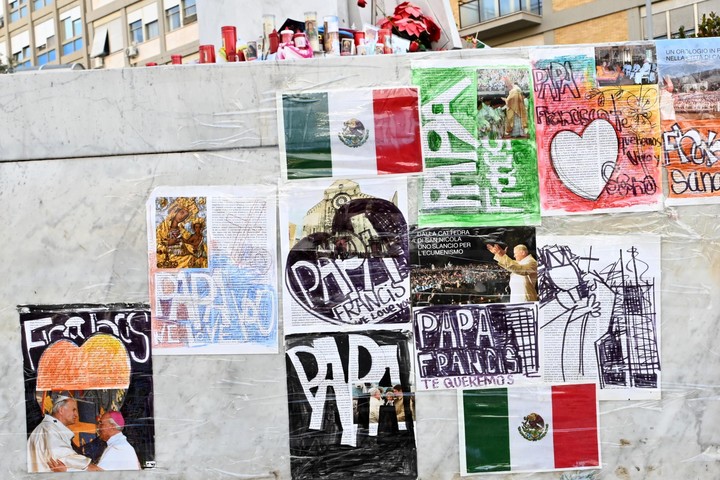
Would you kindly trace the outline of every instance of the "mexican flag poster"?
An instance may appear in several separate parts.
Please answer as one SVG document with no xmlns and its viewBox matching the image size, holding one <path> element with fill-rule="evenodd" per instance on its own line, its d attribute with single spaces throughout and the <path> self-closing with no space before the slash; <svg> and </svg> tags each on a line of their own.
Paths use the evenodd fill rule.
<svg viewBox="0 0 720 480">
<path fill-rule="evenodd" d="M 423 169 L 423 156 L 420 138 L 419 92 L 417 87 L 394 87 L 390 88 L 372 88 L 278 94 L 278 124 L 281 165 L 284 179 L 289 180 L 312 178 L 343 178 L 347 177 L 421 173 Z"/>
<path fill-rule="evenodd" d="M 502 388 L 478 390 L 463 390 L 458 392 L 460 419 L 460 452 L 461 474 L 465 475 L 485 473 L 510 472 L 535 472 L 559 470 L 600 468 L 599 437 L 596 384 L 589 383 L 549 386 Z"/>
</svg>

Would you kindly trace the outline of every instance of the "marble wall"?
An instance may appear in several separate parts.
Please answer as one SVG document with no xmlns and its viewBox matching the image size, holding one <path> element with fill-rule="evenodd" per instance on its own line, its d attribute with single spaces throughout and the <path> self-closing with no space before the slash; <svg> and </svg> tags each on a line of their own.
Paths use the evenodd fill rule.
<svg viewBox="0 0 720 480">
<path fill-rule="evenodd" d="M 0 76 L 0 223 L 3 227 L 3 277 L 0 289 L 0 373 L 0 462 L 3 478 L 31 478 L 25 463 L 26 431 L 18 304 L 148 301 L 145 202 L 151 190 L 157 185 L 275 184 L 279 175 L 275 98 L 276 90 L 394 85 L 408 83 L 410 56 L 223 66 L 191 66 L 79 72 L 42 72 Z M 663 235 L 662 289 L 662 343 L 663 397 L 661 401 L 601 403 L 602 466 L 597 479 L 716 479 L 720 474 L 720 297 L 720 206 L 687 207 L 655 213 L 600 215 L 544 219 L 538 233 L 567 234 L 655 233 Z M 290 479 L 284 356 L 280 355 L 155 357 L 156 469 L 142 472 L 142 478 L 205 479 Z M 423 392 L 417 395 L 417 437 L 420 479 L 450 479 L 459 478 L 457 404 L 454 392 Z M 499 52 L 469 52 L 432 53 L 418 58 L 489 56 Z M 569 474 L 518 474 L 515 478 L 552 479 L 593 477 Z M 134 474 L 106 473 L 102 478 L 139 478 Z M 88 473 L 63 475 L 79 479 Z"/>
</svg>

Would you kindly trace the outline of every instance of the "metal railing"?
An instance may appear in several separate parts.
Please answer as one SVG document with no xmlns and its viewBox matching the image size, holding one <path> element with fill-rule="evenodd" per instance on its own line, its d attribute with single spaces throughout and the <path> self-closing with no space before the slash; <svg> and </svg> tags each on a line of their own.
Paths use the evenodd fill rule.
<svg viewBox="0 0 720 480">
<path fill-rule="evenodd" d="M 460 27 L 463 28 L 505 16 L 521 12 L 526 12 L 538 15 L 542 15 L 542 0 L 467 0 L 459 2 L 460 22 Z"/>
</svg>

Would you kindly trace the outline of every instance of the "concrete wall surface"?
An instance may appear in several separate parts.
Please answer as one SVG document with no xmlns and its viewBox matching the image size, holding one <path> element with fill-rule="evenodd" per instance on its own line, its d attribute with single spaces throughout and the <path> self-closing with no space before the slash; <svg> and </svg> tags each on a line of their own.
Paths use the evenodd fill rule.
<svg viewBox="0 0 720 480">
<path fill-rule="evenodd" d="M 0 223 L 4 231 L 0 299 L 0 462 L 2 479 L 38 478 L 26 472 L 26 436 L 20 328 L 16 304 L 96 303 L 149 301 L 145 203 L 154 186 L 276 184 L 280 174 L 275 104 L 277 91 L 409 84 L 411 60 L 438 58 L 477 58 L 513 54 L 527 57 L 527 50 L 430 52 L 422 55 L 307 60 L 302 62 L 208 65 L 0 75 Z M 537 234 L 662 234 L 662 400 L 640 402 L 610 401 L 600 403 L 602 469 L 596 473 L 496 475 L 492 478 L 573 479 L 716 479 L 720 473 L 720 295 L 720 231 L 717 206 L 683 206 L 658 212 L 544 218 Z M 137 474 L 104 472 L 103 478 L 211 479 L 290 479 L 288 421 L 284 354 L 271 355 L 219 356 L 155 356 L 154 361 L 156 450 L 157 468 Z M 416 403 L 419 479 L 459 479 L 457 399 L 454 391 L 418 392 Z M 61 478 L 87 478 L 88 473 L 71 473 Z"/>
</svg>

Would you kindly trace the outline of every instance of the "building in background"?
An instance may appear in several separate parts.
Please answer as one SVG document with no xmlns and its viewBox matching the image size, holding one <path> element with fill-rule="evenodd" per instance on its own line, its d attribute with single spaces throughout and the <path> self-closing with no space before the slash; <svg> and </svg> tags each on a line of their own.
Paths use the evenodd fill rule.
<svg viewBox="0 0 720 480">
<path fill-rule="evenodd" d="M 0 0 L 0 61 L 4 64 L 11 62 L 19 69 L 50 64 L 68 64 L 79 63 L 87 67 L 87 58 L 85 36 L 85 27 L 83 22 L 85 6 L 83 0 Z"/>
<path fill-rule="evenodd" d="M 453 8 L 461 37 L 473 36 L 492 47 L 503 47 L 595 43 L 630 41 L 647 39 L 645 24 L 646 20 L 646 0 L 455 0 Z M 713 11 L 720 14 L 720 0 L 654 0 L 651 4 L 653 31 L 652 39 L 676 38 L 680 26 L 684 26 L 688 34 L 694 33 L 703 15 Z"/>
<path fill-rule="evenodd" d="M 199 37 L 196 0 L 161 0 L 130 2 L 123 0 L 85 0 L 88 5 L 87 24 L 91 43 L 88 50 L 91 68 L 115 68 L 142 65 L 151 62 L 159 64 L 171 63 L 171 55 L 182 55 L 184 64 L 195 61 L 198 57 Z"/>
<path fill-rule="evenodd" d="M 79 64 L 86 68 L 113 68 L 134 66 L 154 62 L 159 64 L 170 63 L 172 55 L 182 55 L 185 64 L 197 60 L 199 39 L 196 5 L 196 0 L 157 0 L 153 1 L 101 0 L 0 0 L 0 61 L 4 64 L 12 63 L 19 70 L 35 67 Z"/>
</svg>

